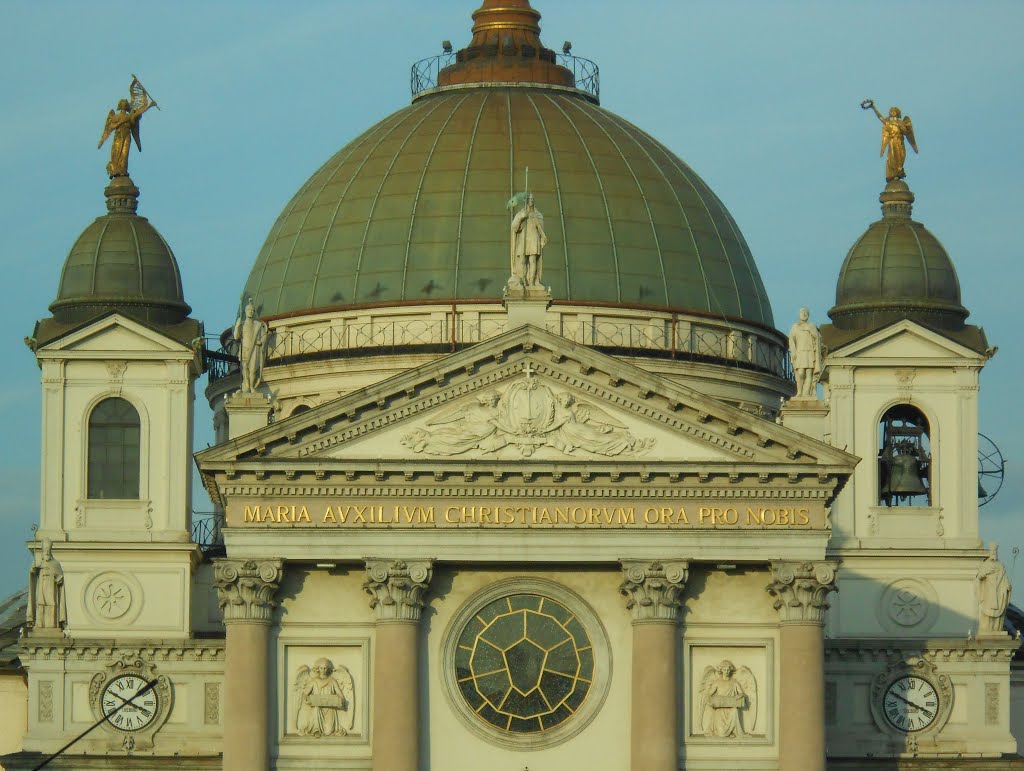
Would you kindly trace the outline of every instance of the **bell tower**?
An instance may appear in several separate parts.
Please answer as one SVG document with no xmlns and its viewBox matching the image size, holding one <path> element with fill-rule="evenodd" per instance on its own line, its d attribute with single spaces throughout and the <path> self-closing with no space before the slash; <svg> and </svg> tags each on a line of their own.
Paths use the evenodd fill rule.
<svg viewBox="0 0 1024 771">
<path fill-rule="evenodd" d="M 138 139 L 138 120 L 152 102 L 136 79 L 131 98 L 110 112 L 104 137 L 113 134 L 105 213 L 84 229 L 67 256 L 50 316 L 37 322 L 28 343 L 42 372 L 42 480 L 39 527 L 29 547 L 33 554 L 27 627 L 19 657 L 28 674 L 29 719 L 23 754 L 29 759 L 51 754 L 105 716 L 106 720 L 68 751 L 70 756 L 118 753 L 181 755 L 214 751 L 220 726 L 205 724 L 188 703 L 204 693 L 217 697 L 222 643 L 198 641 L 192 631 L 195 608 L 204 605 L 194 576 L 203 556 L 190 536 L 194 385 L 204 368 L 201 352 L 202 323 L 190 317 L 176 259 L 164 238 L 138 210 L 139 191 L 126 170 L 131 138 Z M 136 697 L 141 707 L 125 709 L 126 700 Z M 189 744 L 174 736 L 187 729 Z"/>
<path fill-rule="evenodd" d="M 784 409 L 786 424 L 814 414 L 821 438 L 862 458 L 857 471 L 833 504 L 829 556 L 840 562 L 838 593 L 826 618 L 826 689 L 832 704 L 862 703 L 871 708 L 860 716 L 845 715 L 842 730 L 828 736 L 829 757 L 892 757 L 911 754 L 936 758 L 953 757 L 966 742 L 985 758 L 1017 752 L 1009 727 L 1009 663 L 1019 644 L 1002 629 L 1010 590 L 1004 568 L 979 537 L 978 408 L 980 373 L 995 352 L 980 327 L 968 324 L 954 264 L 937 238 L 912 216 L 915 196 L 899 174 L 892 174 L 880 196 L 882 219 L 870 224 L 848 253 L 840 271 L 831 321 L 821 327 L 823 398 L 817 410 Z M 966 718 L 953 720 L 954 709 Z"/>
</svg>

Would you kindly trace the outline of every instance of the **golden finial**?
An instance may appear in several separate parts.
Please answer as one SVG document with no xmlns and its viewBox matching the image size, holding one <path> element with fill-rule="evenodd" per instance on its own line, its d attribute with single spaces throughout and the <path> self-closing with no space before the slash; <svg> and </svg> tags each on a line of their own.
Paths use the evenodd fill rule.
<svg viewBox="0 0 1024 771">
<path fill-rule="evenodd" d="M 866 99 L 861 104 L 862 109 L 872 109 L 883 125 L 882 132 L 880 156 L 885 156 L 888 151 L 886 162 L 886 181 L 889 182 L 906 177 L 904 166 L 906 158 L 905 140 L 909 142 L 915 153 L 919 153 L 912 123 L 910 117 L 902 115 L 900 108 L 891 106 L 887 117 L 881 114 L 871 99 Z"/>
<path fill-rule="evenodd" d="M 152 99 L 137 77 L 133 73 L 130 88 L 130 99 L 121 99 L 117 106 L 117 111 L 111 110 L 108 114 L 98 148 L 102 146 L 109 136 L 113 134 L 111 145 L 111 158 L 106 168 L 109 178 L 128 177 L 128 158 L 132 138 L 140 152 L 141 146 L 139 125 L 143 114 L 152 107 L 158 107 L 156 101 Z"/>
</svg>

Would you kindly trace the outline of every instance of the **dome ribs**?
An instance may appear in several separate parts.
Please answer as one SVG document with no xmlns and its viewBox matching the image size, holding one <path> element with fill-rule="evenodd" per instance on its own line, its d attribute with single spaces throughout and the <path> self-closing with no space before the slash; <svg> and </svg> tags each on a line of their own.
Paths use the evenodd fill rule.
<svg viewBox="0 0 1024 771">
<path fill-rule="evenodd" d="M 594 111 L 586 109 L 578 102 L 572 102 L 574 109 L 585 115 L 596 126 L 602 131 L 619 155 L 626 169 L 632 178 L 645 209 L 651 229 L 660 267 L 660 271 L 665 305 L 670 305 L 669 294 L 664 258 L 653 215 L 642 185 L 640 183 L 636 173 L 620 146 L 611 135 L 605 127 L 594 115 Z M 641 301 L 645 298 L 638 296 L 637 300 Z"/>
<path fill-rule="evenodd" d="M 422 96 L 355 139 L 315 173 L 275 223 L 248 279 L 262 316 L 269 318 L 356 307 L 498 301 L 508 272 L 508 195 L 523 188 L 524 167 L 529 165 L 529 186 L 546 218 L 549 242 L 543 279 L 559 302 L 667 310 L 743 318 L 762 325 L 771 312 L 756 267 L 734 221 L 702 180 L 669 150 L 622 118 L 575 94 L 541 85 L 471 85 Z M 949 283 L 934 272 L 931 284 Z"/>
<path fill-rule="evenodd" d="M 401 299 L 407 300 L 409 264 L 412 248 L 414 230 L 419 202 L 425 180 L 433 159 L 436 148 L 447 127 L 466 101 L 470 98 L 470 94 L 464 94 L 442 123 L 432 143 L 422 170 L 413 201 L 411 209 L 403 266 L 401 292 Z M 453 291 L 456 285 L 452 283 Z"/>
<path fill-rule="evenodd" d="M 611 243 L 612 254 L 615 272 L 616 288 L 616 301 L 622 303 L 621 277 L 618 252 L 615 237 L 615 231 L 607 196 L 601 175 L 588 146 L 576 124 L 561 105 L 550 97 L 548 93 L 544 97 L 562 113 L 575 133 L 589 160 L 598 184 L 604 205 Z"/>
<path fill-rule="evenodd" d="M 554 182 L 560 222 L 563 237 L 562 241 L 564 273 L 565 277 L 565 293 L 567 297 L 571 296 L 571 273 L 569 269 L 569 241 L 565 236 L 566 232 L 563 202 L 556 159 L 544 118 L 532 95 L 527 94 L 527 98 L 534 110 L 543 132 L 550 158 Z"/>
<path fill-rule="evenodd" d="M 690 236 L 703 282 L 708 310 L 713 307 L 710 290 L 710 285 L 698 244 L 693 234 L 693 230 L 684 206 L 674 186 L 668 178 L 664 170 L 654 159 L 650 152 L 640 140 L 640 136 L 650 145 L 661 150 L 658 144 L 651 137 L 617 115 L 612 115 L 612 119 L 619 125 L 625 135 L 630 136 L 651 162 L 652 166 L 656 169 L 675 200 L 687 232 Z M 636 133 L 625 130 L 625 126 L 635 129 Z"/>
<path fill-rule="evenodd" d="M 264 282 L 274 249 L 280 239 L 280 232 L 306 194 L 328 169 L 339 153 L 338 152 L 316 170 L 292 198 L 272 227 L 265 244 L 257 258 L 257 262 L 248 280 L 243 293 L 253 297 L 257 315 L 263 315 L 263 303 L 266 293 Z M 346 160 L 388 119 L 386 118 L 364 132 L 343 149 L 348 150 Z M 262 262 L 262 267 L 257 285 L 253 287 L 253 277 Z M 285 273 L 282 273 L 277 306 L 281 305 L 281 293 L 284 283 Z M 297 239 L 297 230 L 287 260 L 289 261 Z M 329 182 L 330 178 L 321 187 L 314 199 L 315 201 Z M 314 278 L 314 291 L 309 299 L 314 300 L 316 282 Z M 331 178 L 338 171 L 339 163 L 331 174 Z"/>
<path fill-rule="evenodd" d="M 396 162 L 400 156 L 402 151 L 412 138 L 416 136 L 416 130 L 440 107 L 444 104 L 446 100 L 438 100 L 433 106 L 406 135 L 399 148 L 392 156 L 388 165 L 387 169 L 381 177 L 367 217 L 356 265 L 353 286 L 353 301 L 359 301 L 359 287 L 364 256 L 366 249 L 367 239 L 373 220 L 373 215 L 379 202 L 381 193 Z"/>
<path fill-rule="evenodd" d="M 460 295 L 459 278 L 459 271 L 463 239 L 463 223 L 465 210 L 466 194 L 473 152 L 482 115 L 492 92 L 483 92 L 479 108 L 476 115 L 466 154 L 458 217 L 458 227 L 455 248 L 454 276 L 452 282 L 453 289 L 456 296 Z"/>
</svg>

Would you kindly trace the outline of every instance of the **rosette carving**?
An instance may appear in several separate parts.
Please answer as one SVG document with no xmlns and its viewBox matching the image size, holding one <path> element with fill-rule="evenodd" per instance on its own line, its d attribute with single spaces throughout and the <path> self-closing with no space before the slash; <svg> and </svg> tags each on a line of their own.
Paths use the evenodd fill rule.
<svg viewBox="0 0 1024 771">
<path fill-rule="evenodd" d="M 238 621 L 270 622 L 275 605 L 274 597 L 283 573 L 280 560 L 217 560 L 214 567 L 214 583 L 225 622 Z"/>
<path fill-rule="evenodd" d="M 781 622 L 793 622 L 823 623 L 825 611 L 830 607 L 827 601 L 828 594 L 837 590 L 835 583 L 837 562 L 777 562 L 770 565 L 772 580 L 766 591 L 775 599 L 773 607 L 779 612 Z"/>
<path fill-rule="evenodd" d="M 631 611 L 634 622 L 655 621 L 676 621 L 681 603 L 680 596 L 688 576 L 688 562 L 684 561 L 658 562 L 622 561 L 624 579 L 620 587 L 620 593 L 627 598 L 626 607 Z"/>
<path fill-rule="evenodd" d="M 375 610 L 378 621 L 405 621 L 418 622 L 424 605 L 423 596 L 428 587 L 432 574 L 432 563 L 428 560 L 407 561 L 380 559 L 368 559 L 366 563 L 367 579 L 362 586 L 370 597 L 370 607 Z"/>
</svg>

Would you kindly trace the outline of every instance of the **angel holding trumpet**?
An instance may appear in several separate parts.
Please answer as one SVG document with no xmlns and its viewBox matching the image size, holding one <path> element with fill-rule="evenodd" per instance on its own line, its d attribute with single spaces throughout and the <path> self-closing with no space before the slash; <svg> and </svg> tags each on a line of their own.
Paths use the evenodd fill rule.
<svg viewBox="0 0 1024 771">
<path fill-rule="evenodd" d="M 906 150 L 905 143 L 909 142 L 915 153 L 919 153 L 917 145 L 912 122 L 909 116 L 903 116 L 900 108 L 894 106 L 889 109 L 888 117 L 882 115 L 870 98 L 861 103 L 862 110 L 872 109 L 883 125 L 882 134 L 880 156 L 884 156 L 888 152 L 886 160 L 886 181 L 889 182 L 906 177 L 904 166 L 906 158 Z"/>
<path fill-rule="evenodd" d="M 102 147 L 109 136 L 114 135 L 111 144 L 111 158 L 106 168 L 109 178 L 128 176 L 128 157 L 132 139 L 141 152 L 140 131 L 139 127 L 142 115 L 152 107 L 159 107 L 134 75 L 130 87 L 130 99 L 122 99 L 118 102 L 117 109 L 109 111 L 98 147 Z"/>
</svg>

